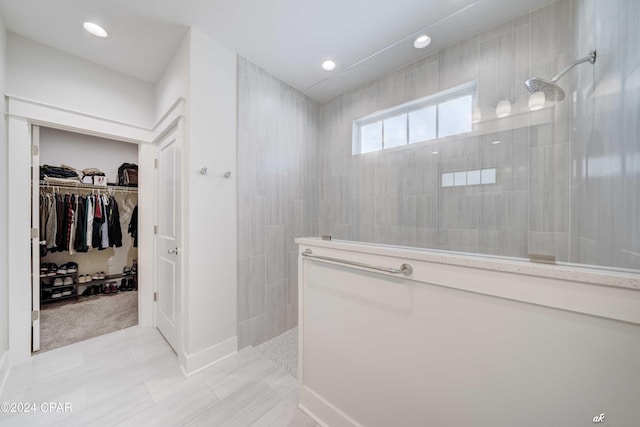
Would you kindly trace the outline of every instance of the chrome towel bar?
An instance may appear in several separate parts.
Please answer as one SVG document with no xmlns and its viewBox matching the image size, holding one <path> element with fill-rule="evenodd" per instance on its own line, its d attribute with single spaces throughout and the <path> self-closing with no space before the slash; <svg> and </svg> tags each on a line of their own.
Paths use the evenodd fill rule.
<svg viewBox="0 0 640 427">
<path fill-rule="evenodd" d="M 343 264 L 355 266 L 373 270 L 380 271 L 392 274 L 397 274 L 412 275 L 413 269 L 411 265 L 406 263 L 402 264 L 399 269 L 390 268 L 370 265 L 368 264 L 351 261 L 335 258 L 316 255 L 312 253 L 311 249 L 306 249 L 300 254 L 304 257 L 327 261 Z"/>
</svg>

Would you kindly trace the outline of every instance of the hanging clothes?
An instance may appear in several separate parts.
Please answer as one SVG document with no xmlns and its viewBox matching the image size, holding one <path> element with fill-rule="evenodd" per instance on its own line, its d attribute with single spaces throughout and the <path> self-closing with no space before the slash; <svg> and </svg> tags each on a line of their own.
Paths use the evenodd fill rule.
<svg viewBox="0 0 640 427">
<path fill-rule="evenodd" d="M 87 215 L 86 234 L 85 238 L 86 240 L 86 245 L 90 250 L 93 246 L 92 243 L 93 227 L 95 208 L 95 198 L 92 196 L 87 196 Z"/>
<path fill-rule="evenodd" d="M 93 222 L 92 243 L 93 248 L 100 249 L 101 243 L 102 242 L 101 235 L 101 227 L 103 220 L 102 208 L 101 197 L 96 196 L 94 200 L 94 218 Z"/>
<path fill-rule="evenodd" d="M 108 233 L 110 245 L 116 247 L 122 247 L 122 232 L 120 224 L 120 219 L 119 208 L 117 203 L 113 197 L 109 202 L 108 215 Z"/>
<path fill-rule="evenodd" d="M 113 196 L 106 195 L 48 194 L 41 194 L 39 199 L 40 229 L 40 240 L 47 243 L 40 246 L 41 256 L 45 256 L 47 252 L 59 252 L 68 251 L 71 256 L 77 252 L 86 253 L 92 248 L 103 250 L 110 247 L 122 247 L 122 231 L 120 221 L 120 211 L 117 201 Z"/>
<path fill-rule="evenodd" d="M 45 194 L 46 201 L 46 205 L 48 213 L 45 225 L 46 234 L 44 240 L 46 240 L 46 247 L 47 251 L 51 251 L 56 245 L 55 239 L 57 232 L 57 217 L 56 200 L 54 194 Z"/>
<path fill-rule="evenodd" d="M 134 240 L 133 247 L 138 247 L 138 215 L 137 210 L 138 212 L 138 206 L 136 205 L 133 211 L 131 218 L 131 220 L 128 227 L 128 232 L 132 237 Z"/>
<path fill-rule="evenodd" d="M 102 196 L 102 205 L 103 221 L 101 225 L 101 244 L 99 249 L 103 250 L 110 247 L 109 240 L 109 236 L 108 225 L 109 217 L 108 212 L 109 198 L 106 196 Z"/>
</svg>

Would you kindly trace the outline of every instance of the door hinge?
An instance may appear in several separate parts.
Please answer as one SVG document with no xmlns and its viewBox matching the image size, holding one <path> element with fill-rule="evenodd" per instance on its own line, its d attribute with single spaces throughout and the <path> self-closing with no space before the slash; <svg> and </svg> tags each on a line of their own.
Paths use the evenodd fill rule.
<svg viewBox="0 0 640 427">
<path fill-rule="evenodd" d="M 157 300 L 157 292 L 154 292 L 153 297 L 155 299 L 153 299 L 155 303 Z"/>
<path fill-rule="evenodd" d="M 35 228 L 31 228 L 31 238 L 39 238 L 39 230 Z"/>
<path fill-rule="evenodd" d="M 36 156 L 39 155 L 39 147 L 37 145 L 33 145 L 32 144 L 31 151 L 32 156 Z"/>
<path fill-rule="evenodd" d="M 158 234 L 158 226 L 156 225 L 154 225 L 154 234 Z"/>
<path fill-rule="evenodd" d="M 37 310 L 33 310 L 31 313 L 31 318 L 32 322 L 39 320 L 39 311 Z"/>
<path fill-rule="evenodd" d="M 158 168 L 159 164 L 159 160 L 160 159 L 156 158 L 154 160 L 154 167 L 157 168 Z"/>
</svg>

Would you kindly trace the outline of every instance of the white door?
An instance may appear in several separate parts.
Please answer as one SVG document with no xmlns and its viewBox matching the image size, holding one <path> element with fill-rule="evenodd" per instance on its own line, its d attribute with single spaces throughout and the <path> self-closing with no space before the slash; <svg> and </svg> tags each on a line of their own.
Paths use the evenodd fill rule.
<svg viewBox="0 0 640 427">
<path fill-rule="evenodd" d="M 40 176 L 39 171 L 39 126 L 32 126 L 32 225 L 32 233 L 31 237 L 32 253 L 32 352 L 40 351 L 40 322 L 39 318 L 40 310 L 40 245 L 40 230 L 39 223 L 40 219 L 39 210 L 39 180 Z"/>
<path fill-rule="evenodd" d="M 181 270 L 182 264 L 181 237 L 181 138 L 182 126 L 179 124 L 159 141 L 156 158 L 156 189 L 157 193 L 156 216 L 156 249 L 155 264 L 156 290 L 155 299 L 156 323 L 158 328 L 172 347 L 178 354 L 180 348 L 181 306 Z"/>
</svg>

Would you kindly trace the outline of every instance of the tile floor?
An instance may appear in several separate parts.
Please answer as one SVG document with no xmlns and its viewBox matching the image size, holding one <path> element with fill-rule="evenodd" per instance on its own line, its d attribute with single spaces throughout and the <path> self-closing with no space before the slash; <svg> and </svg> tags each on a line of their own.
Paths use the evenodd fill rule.
<svg viewBox="0 0 640 427">
<path fill-rule="evenodd" d="M 296 327 L 264 343 L 257 346 L 256 350 L 262 354 L 278 366 L 285 370 L 294 377 L 297 377 L 297 364 L 298 342 L 298 328 Z"/>
<path fill-rule="evenodd" d="M 295 378 L 252 347 L 243 349 L 233 356 L 188 378 L 183 376 L 177 364 L 177 357 L 156 329 L 134 327 L 34 356 L 29 364 L 13 368 L 0 398 L 0 402 L 35 403 L 36 413 L 0 413 L 0 425 L 25 426 L 266 426 L 317 427 L 316 423 L 297 408 L 298 383 Z M 42 402 L 71 403 L 72 412 L 43 411 Z"/>
</svg>

